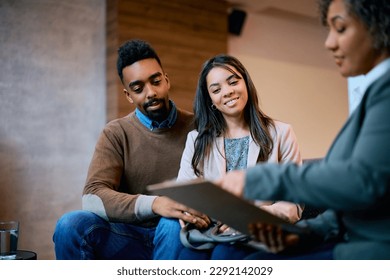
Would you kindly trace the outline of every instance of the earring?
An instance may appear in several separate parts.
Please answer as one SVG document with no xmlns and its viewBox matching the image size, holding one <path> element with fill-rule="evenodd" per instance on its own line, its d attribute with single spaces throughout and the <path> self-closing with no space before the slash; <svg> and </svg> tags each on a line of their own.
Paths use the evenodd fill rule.
<svg viewBox="0 0 390 280">
<path fill-rule="evenodd" d="M 216 110 L 218 108 L 213 104 L 211 104 L 211 108 L 212 110 Z"/>
</svg>

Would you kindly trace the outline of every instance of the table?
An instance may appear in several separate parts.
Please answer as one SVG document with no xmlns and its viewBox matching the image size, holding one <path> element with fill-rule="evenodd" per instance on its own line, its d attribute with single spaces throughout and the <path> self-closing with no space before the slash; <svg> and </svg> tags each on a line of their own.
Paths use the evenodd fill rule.
<svg viewBox="0 0 390 280">
<path fill-rule="evenodd" d="M 17 250 L 16 260 L 37 260 L 37 254 L 35 252 L 23 250 Z"/>
</svg>

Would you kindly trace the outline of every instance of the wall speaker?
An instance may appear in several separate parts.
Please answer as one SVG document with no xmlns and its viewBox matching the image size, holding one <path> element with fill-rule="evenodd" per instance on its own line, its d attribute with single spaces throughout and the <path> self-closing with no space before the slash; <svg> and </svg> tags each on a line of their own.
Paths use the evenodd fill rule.
<svg viewBox="0 0 390 280">
<path fill-rule="evenodd" d="M 246 12 L 242 10 L 237 9 L 233 9 L 230 13 L 228 17 L 228 29 L 229 33 L 236 35 L 240 35 L 246 18 Z"/>
</svg>

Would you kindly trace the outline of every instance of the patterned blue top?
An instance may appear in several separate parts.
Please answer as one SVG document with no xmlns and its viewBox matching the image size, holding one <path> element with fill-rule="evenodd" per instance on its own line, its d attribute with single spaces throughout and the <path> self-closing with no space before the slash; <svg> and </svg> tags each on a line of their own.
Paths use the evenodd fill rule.
<svg viewBox="0 0 390 280">
<path fill-rule="evenodd" d="M 226 160 L 226 171 L 246 169 L 247 167 L 247 161 L 249 145 L 249 136 L 246 137 L 230 139 L 225 138 L 224 141 Z"/>
</svg>

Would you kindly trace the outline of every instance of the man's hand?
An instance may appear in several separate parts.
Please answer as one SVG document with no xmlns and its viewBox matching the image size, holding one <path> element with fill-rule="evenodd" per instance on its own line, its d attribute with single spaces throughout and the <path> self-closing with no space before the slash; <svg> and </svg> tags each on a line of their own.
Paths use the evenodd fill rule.
<svg viewBox="0 0 390 280">
<path fill-rule="evenodd" d="M 200 212 L 188 207 L 173 200 L 167 197 L 162 196 L 156 198 L 153 203 L 152 208 L 153 212 L 163 217 L 171 218 L 175 218 L 183 220 L 184 222 L 193 223 L 198 228 L 207 228 L 211 222 L 208 216 Z"/>
<path fill-rule="evenodd" d="M 218 180 L 214 181 L 215 184 L 219 186 L 223 189 L 227 191 L 232 193 L 237 196 L 240 197 L 242 196 L 245 183 L 245 175 L 246 175 L 245 171 L 241 170 L 235 170 L 229 172 Z"/>
<path fill-rule="evenodd" d="M 290 233 L 284 231 L 280 226 L 277 226 L 259 223 L 249 224 L 249 231 L 253 236 L 255 240 L 260 242 L 266 245 L 271 252 L 276 253 L 280 252 L 295 245 L 299 243 L 299 235 Z"/>
</svg>

